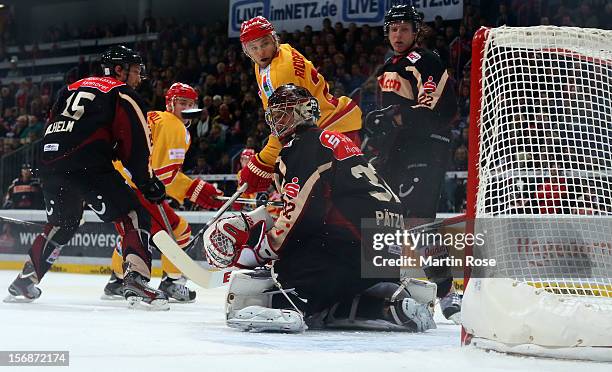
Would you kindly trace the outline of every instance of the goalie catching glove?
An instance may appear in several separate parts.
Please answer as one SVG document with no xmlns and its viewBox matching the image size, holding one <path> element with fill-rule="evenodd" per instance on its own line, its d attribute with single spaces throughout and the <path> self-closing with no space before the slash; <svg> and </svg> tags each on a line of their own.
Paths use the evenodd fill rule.
<svg viewBox="0 0 612 372">
<path fill-rule="evenodd" d="M 263 206 L 247 214 L 243 213 L 235 216 L 223 218 L 214 223 L 204 232 L 203 239 L 204 254 L 209 264 L 216 267 L 223 268 L 231 266 L 242 268 L 251 268 L 263 265 L 279 257 L 270 246 L 266 233 L 273 223 L 272 218 Z"/>
<path fill-rule="evenodd" d="M 205 209 L 218 209 L 225 203 L 221 200 L 216 199 L 216 196 L 222 196 L 224 193 L 211 184 L 206 182 L 201 179 L 196 179 L 191 185 L 187 191 L 186 198 L 192 202 Z"/>
<path fill-rule="evenodd" d="M 247 193 L 252 193 L 266 191 L 272 183 L 273 177 L 274 167 L 265 163 L 260 159 L 259 154 L 251 157 L 250 161 L 242 168 L 238 175 L 239 184 L 248 183 Z"/>
</svg>

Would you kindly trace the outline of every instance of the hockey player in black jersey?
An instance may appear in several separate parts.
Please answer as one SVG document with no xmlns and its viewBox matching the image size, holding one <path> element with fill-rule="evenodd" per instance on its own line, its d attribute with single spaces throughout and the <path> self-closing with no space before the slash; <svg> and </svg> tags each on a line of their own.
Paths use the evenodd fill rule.
<svg viewBox="0 0 612 372">
<path fill-rule="evenodd" d="M 383 140 L 385 145 L 373 163 L 401 200 L 408 225 L 416 225 L 430 222 L 435 218 L 447 166 L 450 156 L 450 125 L 457 112 L 457 106 L 453 83 L 437 54 L 416 45 L 423 17 L 411 5 L 393 5 L 384 17 L 384 32 L 395 54 L 385 62 L 377 76 L 382 98 L 382 110 L 370 113 L 365 124 L 371 128 L 373 123 L 387 123 L 388 132 Z M 461 300 L 452 287 L 452 275 L 449 267 L 425 267 L 426 276 L 438 285 L 438 295 L 444 316 L 459 323 Z M 449 256 L 446 246 L 428 250 L 441 258 Z"/>
<path fill-rule="evenodd" d="M 116 223 L 125 233 L 123 240 L 125 277 L 123 294 L 132 305 L 142 300 L 146 305 L 167 308 L 167 295 L 147 286 L 151 267 L 151 249 L 149 242 L 150 217 L 132 190 L 112 165 L 112 159 L 118 158 L 130 172 L 135 183 L 147 199 L 155 203 L 164 199 L 165 187 L 155 176 L 149 165 L 151 142 L 143 102 L 134 89 L 140 83 L 143 66 L 141 56 L 124 46 L 112 46 L 102 56 L 103 76 L 85 78 L 66 87 L 60 92 L 53 108 L 41 142 L 40 176 L 42 181 L 48 222 L 29 250 L 29 256 L 22 271 L 10 286 L 7 301 L 32 301 L 40 296 L 41 290 L 36 286 L 58 257 L 63 245 L 67 244 L 78 229 L 85 204 L 95 212 L 102 221 Z"/>
<path fill-rule="evenodd" d="M 337 327 L 413 331 L 423 331 L 435 326 L 429 306 L 435 298 L 435 285 L 431 283 L 398 283 L 399 271 L 396 267 L 386 280 L 362 273 L 362 254 L 367 257 L 367 246 L 362 250 L 363 230 L 360 225 L 365 218 L 373 220 L 384 213 L 401 216 L 401 205 L 397 197 L 364 158 L 359 148 L 343 134 L 320 129 L 315 125 L 319 112 L 317 100 L 304 88 L 289 84 L 278 87 L 269 99 L 266 121 L 283 146 L 275 166 L 275 184 L 282 196 L 284 208 L 274 223 L 262 207 L 248 214 L 222 219 L 208 229 L 204 235 L 206 254 L 211 264 L 220 267 L 234 266 L 252 268 L 274 261 L 273 266 L 278 282 L 289 291 L 274 291 L 273 278 L 260 272 L 235 274 L 230 285 L 227 306 L 227 325 L 246 330 L 300 331 L 305 327 L 300 312 L 304 313 L 309 327 Z M 414 293 L 426 293 L 429 289 L 429 301 L 426 294 L 415 299 Z M 395 226 L 387 226 L 392 232 Z M 410 287 L 410 294 L 404 289 Z"/>
<path fill-rule="evenodd" d="M 41 184 L 39 179 L 33 177 L 31 164 L 24 163 L 21 168 L 21 173 L 19 177 L 13 180 L 7 191 L 3 208 L 8 209 L 43 209 L 44 202 L 42 192 Z"/>
</svg>

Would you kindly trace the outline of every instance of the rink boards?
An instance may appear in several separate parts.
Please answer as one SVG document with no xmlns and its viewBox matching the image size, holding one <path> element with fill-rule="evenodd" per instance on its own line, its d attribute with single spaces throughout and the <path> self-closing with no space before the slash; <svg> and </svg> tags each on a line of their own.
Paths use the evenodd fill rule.
<svg viewBox="0 0 612 372">
<path fill-rule="evenodd" d="M 83 218 L 84 222 L 70 242 L 62 249 L 62 253 L 50 270 L 54 272 L 109 275 L 111 271 L 110 264 L 113 250 L 117 245 L 118 235 L 112 223 L 104 223 L 91 211 L 85 211 Z M 0 216 L 42 224 L 41 225 L 27 226 L 0 220 L 0 270 L 17 270 L 21 269 L 28 250 L 37 234 L 41 231 L 41 227 L 46 221 L 46 214 L 44 210 L 0 210 Z M 191 226 L 193 233 L 199 231 L 215 212 L 200 211 L 198 212 L 176 212 L 181 216 L 185 218 Z M 153 276 L 161 276 L 161 269 L 158 251 L 154 250 L 153 255 L 152 272 Z M 462 273 L 455 273 L 455 287 L 459 290 L 463 289 Z M 422 276 L 422 270 L 418 269 L 406 271 L 410 276 L 417 277 Z M 456 216 L 453 214 L 439 214 L 437 218 L 446 218 Z M 199 261 L 203 259 L 202 252 L 193 252 Z M 454 227 L 459 232 L 464 226 L 458 225 Z"/>
</svg>

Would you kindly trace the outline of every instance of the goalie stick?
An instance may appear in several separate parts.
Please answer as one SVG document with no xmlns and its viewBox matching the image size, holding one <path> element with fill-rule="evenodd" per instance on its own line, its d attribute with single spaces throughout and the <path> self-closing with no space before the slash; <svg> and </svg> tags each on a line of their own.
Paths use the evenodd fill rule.
<svg viewBox="0 0 612 372">
<path fill-rule="evenodd" d="M 190 250 L 197 242 L 202 240 L 203 235 L 206 229 L 219 219 L 244 191 L 248 188 L 248 184 L 245 183 L 237 190 L 204 226 L 196 235 L 184 250 L 180 248 L 171 235 L 172 231 L 166 214 L 161 205 L 158 205 L 159 210 L 168 231 L 160 231 L 151 238 L 157 247 L 177 268 L 191 280 L 202 288 L 213 288 L 221 286 L 229 282 L 229 274 L 231 270 L 207 269 L 201 266 L 188 255 L 185 251 Z"/>
</svg>

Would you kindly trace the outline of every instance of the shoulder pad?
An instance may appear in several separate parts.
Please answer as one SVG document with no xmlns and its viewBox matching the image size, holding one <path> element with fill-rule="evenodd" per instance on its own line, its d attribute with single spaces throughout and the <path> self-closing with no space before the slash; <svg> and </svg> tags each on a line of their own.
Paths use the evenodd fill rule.
<svg viewBox="0 0 612 372">
<path fill-rule="evenodd" d="M 359 147 L 354 144 L 347 136 L 341 133 L 324 130 L 319 136 L 319 140 L 323 146 L 332 150 L 334 155 L 334 158 L 338 160 L 344 160 L 353 156 L 361 155 L 362 153 Z"/>
</svg>

